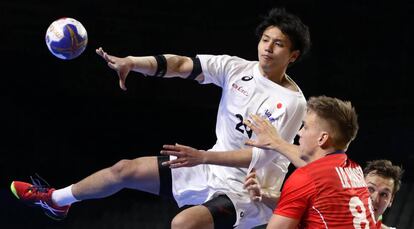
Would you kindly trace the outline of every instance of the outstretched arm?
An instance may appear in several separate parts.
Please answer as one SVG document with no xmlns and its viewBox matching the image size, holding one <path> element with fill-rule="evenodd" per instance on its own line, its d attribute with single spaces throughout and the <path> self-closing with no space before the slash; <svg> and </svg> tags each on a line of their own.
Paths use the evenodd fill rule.
<svg viewBox="0 0 414 229">
<path fill-rule="evenodd" d="M 247 168 L 250 164 L 252 156 L 252 150 L 249 148 L 237 150 L 229 151 L 210 151 L 198 150 L 194 148 L 184 145 L 176 144 L 174 145 L 164 145 L 161 154 L 165 155 L 169 155 L 176 156 L 178 159 L 171 160 L 163 163 L 164 166 L 169 166 L 170 168 L 189 167 L 201 164 L 210 164 L 226 166 L 235 167 L 242 167 Z"/>
<path fill-rule="evenodd" d="M 297 145 L 291 144 L 282 139 L 278 133 L 275 127 L 266 119 L 261 118 L 257 115 L 251 115 L 250 117 L 252 121 L 247 120 L 245 123 L 249 128 L 253 130 L 257 137 L 257 138 L 253 140 L 251 139 L 246 141 L 246 145 L 253 146 L 264 149 L 268 149 L 276 151 L 282 154 L 288 158 L 292 163 L 296 167 L 301 167 L 308 163 L 301 158 L 299 149 Z"/>
<path fill-rule="evenodd" d="M 146 56 L 142 57 L 128 56 L 123 58 L 114 56 L 107 53 L 101 48 L 96 49 L 96 53 L 104 59 L 107 63 L 110 68 L 116 71 L 119 78 L 119 84 L 122 90 L 126 90 L 125 82 L 128 75 L 130 71 L 140 72 L 145 75 L 153 75 L 157 73 L 157 69 L 161 69 L 163 73 L 163 77 L 167 78 L 176 77 L 186 78 L 192 73 L 193 67 L 193 60 L 189 57 L 174 55 L 170 54 L 162 55 L 165 59 L 157 59 L 153 56 Z M 194 79 L 201 81 L 203 76 L 200 74 Z"/>
</svg>

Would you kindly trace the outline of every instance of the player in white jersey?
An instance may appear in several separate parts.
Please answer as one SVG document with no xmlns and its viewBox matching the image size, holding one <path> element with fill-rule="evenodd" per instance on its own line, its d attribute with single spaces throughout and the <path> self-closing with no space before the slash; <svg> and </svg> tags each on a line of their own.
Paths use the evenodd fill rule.
<svg viewBox="0 0 414 229">
<path fill-rule="evenodd" d="M 217 142 L 206 154 L 214 156 L 216 160 L 204 161 L 210 163 L 189 168 L 170 169 L 161 163 L 168 164 L 169 157 L 143 157 L 132 160 L 122 160 L 111 167 L 101 170 L 70 186 L 57 190 L 43 186 L 37 182 L 31 184 L 15 180 L 11 186 L 13 193 L 22 201 L 41 206 L 47 215 L 59 220 L 66 216 L 70 205 L 82 200 L 102 198 L 113 194 L 124 188 L 129 188 L 172 197 L 177 201 L 178 205 L 196 205 L 182 211 L 173 218 L 171 228 L 250 228 L 267 222 L 273 211 L 261 202 L 251 202 L 249 195 L 242 187 L 249 166 L 257 168 L 263 180 L 263 184 L 277 191 L 280 187 L 288 168 L 289 161 L 284 157 L 276 153 L 256 148 L 246 148 L 244 142 L 252 137 L 252 131 L 242 122 L 251 114 L 259 114 L 268 118 L 279 130 L 286 141 L 292 142 L 301 124 L 305 111 L 306 101 L 300 89 L 286 73 L 287 67 L 304 55 L 310 47 L 309 29 L 298 17 L 287 12 L 283 9 L 273 9 L 258 27 L 257 31 L 260 38 L 258 46 L 258 61 L 248 61 L 241 58 L 228 56 L 199 55 L 195 58 L 168 54 L 155 56 L 139 57 L 130 56 L 121 58 L 107 54 L 101 47 L 95 51 L 107 61 L 109 67 L 117 72 L 121 88 L 126 91 L 125 80 L 131 70 L 147 75 L 159 77 L 177 77 L 194 79 L 203 84 L 212 83 L 220 86 L 223 90 L 218 112 L 216 130 Z M 236 151 L 243 155 L 236 160 L 225 160 Z M 187 166 L 178 160 L 174 166 Z M 192 150 L 192 148 L 178 145 L 174 146 Z M 231 165 L 239 168 L 226 167 L 217 165 Z"/>
<path fill-rule="evenodd" d="M 253 113 L 265 116 L 283 133 L 283 137 L 288 141 L 292 142 L 301 124 L 301 120 L 305 113 L 306 101 L 302 93 L 290 78 L 286 76 L 296 90 L 292 90 L 281 86 L 269 80 L 260 73 L 258 62 L 247 61 L 237 57 L 221 56 L 198 55 L 205 77 L 203 83 L 214 83 L 222 88 L 222 99 L 218 110 L 216 130 L 217 142 L 207 154 L 217 159 L 221 154 L 228 153 L 223 151 L 237 150 L 244 146 L 244 142 L 252 137 L 252 131 L 243 124 L 244 118 Z M 209 199 L 213 196 L 223 193 L 229 197 L 235 207 L 238 218 L 236 225 L 245 221 L 261 222 L 265 223 L 271 215 L 271 210 L 260 203 L 251 202 L 249 195 L 243 188 L 244 180 L 247 174 L 247 168 L 235 168 L 224 166 L 206 164 L 188 168 L 177 168 L 172 170 L 173 184 L 173 193 L 179 205 L 194 204 L 194 198 L 204 201 Z M 263 168 L 257 170 L 261 175 L 265 187 L 271 190 L 279 191 L 285 175 L 288 169 L 289 162 L 285 157 L 275 153 L 267 153 L 257 147 L 250 156 L 253 160 L 252 166 Z M 250 158 L 242 163 L 243 156 L 238 159 L 239 166 L 246 167 L 250 164 Z M 193 194 L 187 190 L 192 187 L 197 190 L 197 196 L 192 198 Z M 205 163 L 222 164 L 227 160 L 221 160 L 215 163 L 206 161 Z M 246 222 L 248 228 L 255 225 Z M 172 146 L 178 148 L 188 148 L 185 146 Z"/>
</svg>

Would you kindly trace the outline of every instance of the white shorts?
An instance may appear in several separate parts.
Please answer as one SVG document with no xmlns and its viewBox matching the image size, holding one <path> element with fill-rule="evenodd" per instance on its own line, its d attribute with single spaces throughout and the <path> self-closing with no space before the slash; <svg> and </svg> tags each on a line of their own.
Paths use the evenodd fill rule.
<svg viewBox="0 0 414 229">
<path fill-rule="evenodd" d="M 272 215 L 272 210 L 262 203 L 251 200 L 247 191 L 242 189 L 244 191 L 237 192 L 231 186 L 235 186 L 243 185 L 238 181 L 231 184 L 227 181 L 220 180 L 212 171 L 217 166 L 213 165 L 199 165 L 194 167 L 173 169 L 171 170 L 172 178 L 172 189 L 173 195 L 179 207 L 186 205 L 198 205 L 202 204 L 216 196 L 222 194 L 226 194 L 232 202 L 236 210 L 237 216 L 236 222 L 234 226 L 239 229 L 250 229 L 253 227 L 266 224 Z"/>
</svg>

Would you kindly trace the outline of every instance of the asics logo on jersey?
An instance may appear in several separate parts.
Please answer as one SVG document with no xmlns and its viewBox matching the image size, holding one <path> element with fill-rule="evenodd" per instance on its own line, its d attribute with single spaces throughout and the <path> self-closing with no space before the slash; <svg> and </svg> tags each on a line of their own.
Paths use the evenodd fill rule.
<svg viewBox="0 0 414 229">
<path fill-rule="evenodd" d="M 244 86 L 240 86 L 235 83 L 233 83 L 232 86 L 235 90 L 246 96 L 249 96 L 249 94 L 247 90 L 242 87 Z"/>
<path fill-rule="evenodd" d="M 241 79 L 244 81 L 249 81 L 253 79 L 253 76 L 243 76 Z"/>
</svg>

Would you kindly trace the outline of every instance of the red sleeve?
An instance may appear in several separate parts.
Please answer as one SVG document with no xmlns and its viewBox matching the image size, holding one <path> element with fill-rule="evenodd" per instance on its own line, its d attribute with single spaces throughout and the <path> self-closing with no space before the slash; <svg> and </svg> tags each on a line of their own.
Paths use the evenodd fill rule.
<svg viewBox="0 0 414 229">
<path fill-rule="evenodd" d="M 290 175 L 286 181 L 282 189 L 280 200 L 275 210 L 274 209 L 274 214 L 296 219 L 301 219 L 304 213 L 308 207 L 312 204 L 313 196 L 315 195 L 316 191 L 314 184 L 307 174 L 305 169 L 298 169 Z"/>
</svg>

